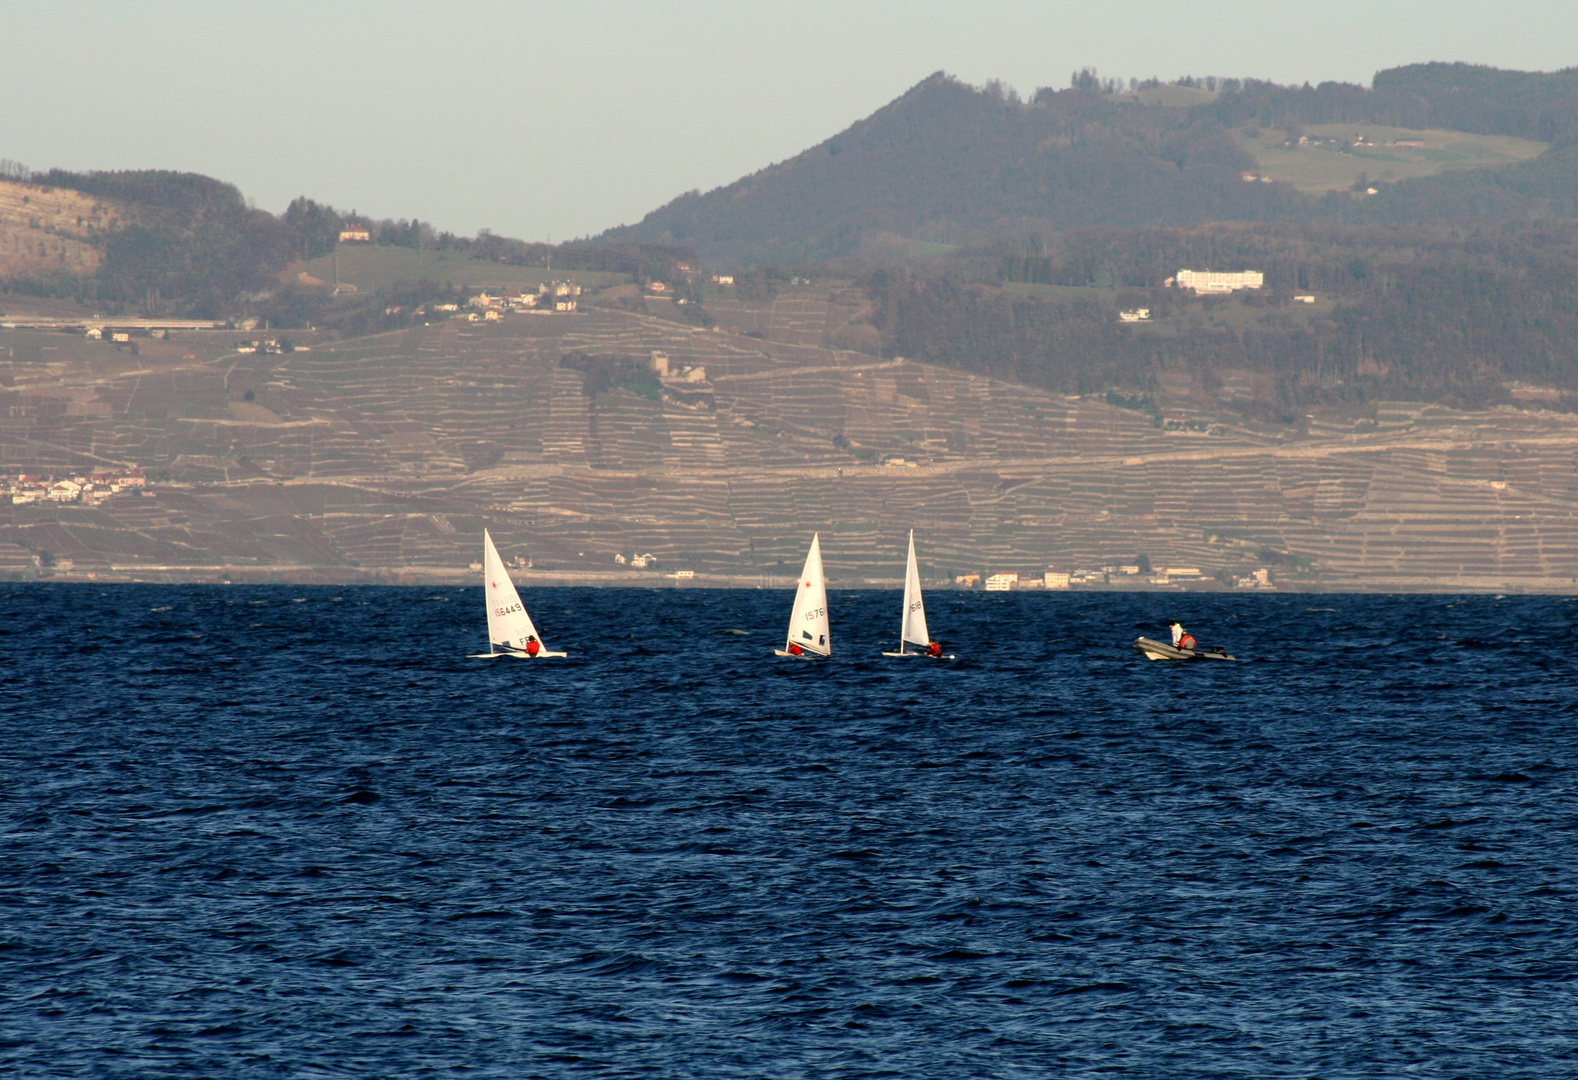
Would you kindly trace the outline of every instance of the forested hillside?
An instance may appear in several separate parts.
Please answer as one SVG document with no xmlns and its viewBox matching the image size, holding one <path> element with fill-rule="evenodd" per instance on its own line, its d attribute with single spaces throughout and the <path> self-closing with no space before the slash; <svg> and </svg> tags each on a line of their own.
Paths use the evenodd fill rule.
<svg viewBox="0 0 1578 1080">
<path fill-rule="evenodd" d="M 802 154 L 704 195 L 690 192 L 607 238 L 694 245 L 707 258 L 745 263 L 808 261 L 893 249 L 892 238 L 960 245 L 1026 227 L 1053 233 L 1096 226 L 1186 225 L 1214 221 L 1275 222 L 1347 221 L 1392 223 L 1468 216 L 1501 220 L 1578 214 L 1578 68 L 1552 74 L 1511 72 L 1460 64 L 1424 64 L 1380 72 L 1370 88 L 1336 82 L 1298 88 L 1238 79 L 1188 80 L 1198 94 L 1167 96 L 1155 82 L 1122 86 L 1081 73 L 1067 90 L 1042 89 L 1026 102 L 995 87 L 974 89 L 938 72 L 875 114 Z M 1340 122 L 1448 129 L 1534 140 L 1554 147 L 1537 161 L 1423 177 L 1380 187 L 1373 197 L 1343 189 L 1317 197 L 1284 183 L 1244 183 L 1241 175 L 1257 166 L 1234 131 L 1276 126 L 1296 138 L 1302 125 Z"/>
<path fill-rule="evenodd" d="M 333 252 L 343 228 L 366 228 L 377 245 L 457 252 L 483 263 L 556 267 L 562 270 L 614 270 L 642 281 L 671 275 L 675 263 L 696 258 L 690 251 L 635 244 L 533 244 L 485 233 L 473 238 L 438 231 L 417 219 L 375 221 L 301 196 L 278 216 L 252 207 L 234 185 L 197 174 L 157 170 L 77 173 L 54 169 L 36 174 L 12 169 L 0 184 L 0 258 L 0 290 L 25 294 L 72 297 L 117 311 L 216 318 L 257 313 L 283 327 L 321 322 L 359 333 L 384 327 L 374 315 L 385 307 L 434 298 L 442 290 L 435 283 L 409 282 L 374 295 L 337 298 L 330 289 L 281 283 L 278 273 L 292 262 Z M 40 208 L 64 194 L 75 195 L 76 221 L 40 219 Z"/>
<path fill-rule="evenodd" d="M 1578 392 L 1578 223 L 1461 228 L 1435 224 L 1383 228 L 1342 225 L 1215 226 L 1201 229 L 1091 230 L 1054 238 L 1006 237 L 916 270 L 880 270 L 867 277 L 873 324 L 888 351 L 1067 392 L 1090 392 L 1116 387 L 1143 395 L 1163 372 L 1183 370 L 1211 382 L 1230 370 L 1263 377 L 1274 392 L 1243 403 L 1246 413 L 1292 420 L 1304 406 L 1353 404 L 1384 398 L 1443 400 L 1474 406 L 1509 400 L 1508 386 L 1519 381 Z M 1185 265 L 1260 269 L 1266 277 L 1264 290 L 1204 298 L 1163 284 Z M 1119 309 L 1149 308 L 1148 323 L 1121 324 Z"/>
</svg>

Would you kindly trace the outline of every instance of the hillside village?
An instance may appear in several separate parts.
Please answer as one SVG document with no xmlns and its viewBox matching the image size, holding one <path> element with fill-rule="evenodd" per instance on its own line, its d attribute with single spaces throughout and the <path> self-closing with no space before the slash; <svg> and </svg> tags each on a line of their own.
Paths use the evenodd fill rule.
<svg viewBox="0 0 1578 1080">
<path fill-rule="evenodd" d="M 139 493 L 146 487 L 146 478 L 139 470 L 122 473 L 99 473 L 62 476 L 19 473 L 13 476 L 0 476 L 0 497 L 8 498 L 13 505 L 26 505 L 39 502 L 99 504 L 113 496 L 132 492 Z"/>
</svg>

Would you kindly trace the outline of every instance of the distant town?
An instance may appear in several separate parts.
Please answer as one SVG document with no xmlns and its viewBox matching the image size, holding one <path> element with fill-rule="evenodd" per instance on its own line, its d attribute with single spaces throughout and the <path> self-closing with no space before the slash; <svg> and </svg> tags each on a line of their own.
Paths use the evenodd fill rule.
<svg viewBox="0 0 1578 1080">
<path fill-rule="evenodd" d="M 141 494 L 147 482 L 140 470 L 120 472 L 109 472 L 60 476 L 21 473 L 0 477 L 0 496 L 6 496 L 14 506 L 40 502 L 97 504 L 121 493 Z"/>
</svg>

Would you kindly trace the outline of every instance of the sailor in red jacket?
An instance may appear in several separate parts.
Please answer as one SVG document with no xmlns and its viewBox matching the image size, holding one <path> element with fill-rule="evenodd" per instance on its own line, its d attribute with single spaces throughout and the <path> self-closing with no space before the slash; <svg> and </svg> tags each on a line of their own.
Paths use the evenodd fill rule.
<svg viewBox="0 0 1578 1080">
<path fill-rule="evenodd" d="M 534 635 L 529 635 L 526 643 L 525 650 L 530 657 L 536 657 L 541 649 L 540 644 Z"/>
<path fill-rule="evenodd" d="M 1175 648 L 1187 650 L 1194 650 L 1197 646 L 1196 638 L 1185 630 L 1180 623 L 1174 621 L 1169 624 L 1172 635 L 1172 642 Z"/>
</svg>

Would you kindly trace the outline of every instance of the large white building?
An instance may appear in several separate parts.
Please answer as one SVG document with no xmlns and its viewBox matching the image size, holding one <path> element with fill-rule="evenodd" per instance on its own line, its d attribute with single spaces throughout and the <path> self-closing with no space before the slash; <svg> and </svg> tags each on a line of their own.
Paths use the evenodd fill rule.
<svg viewBox="0 0 1578 1080">
<path fill-rule="evenodd" d="M 1264 273 L 1256 271 L 1219 272 L 1182 269 L 1176 274 L 1175 283 L 1178 288 L 1188 288 L 1200 293 L 1228 293 L 1242 289 L 1259 289 L 1263 287 Z"/>
</svg>

